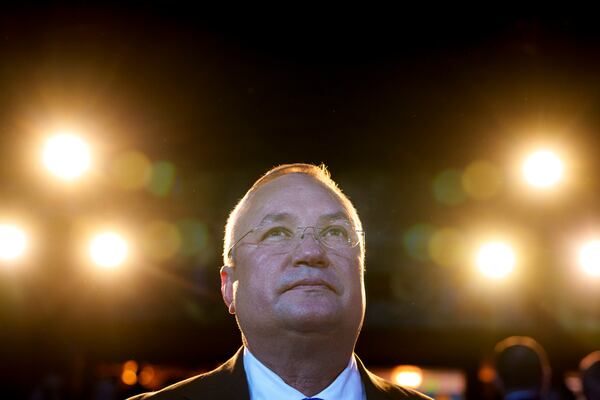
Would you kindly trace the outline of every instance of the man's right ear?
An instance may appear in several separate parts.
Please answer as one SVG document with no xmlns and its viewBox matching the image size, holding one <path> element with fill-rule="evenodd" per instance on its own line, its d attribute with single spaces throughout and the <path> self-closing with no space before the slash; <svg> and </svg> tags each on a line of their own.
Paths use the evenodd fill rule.
<svg viewBox="0 0 600 400">
<path fill-rule="evenodd" d="M 224 265 L 220 270 L 221 286 L 221 291 L 223 299 L 228 309 L 230 314 L 235 314 L 234 290 L 235 274 L 235 267 Z"/>
</svg>

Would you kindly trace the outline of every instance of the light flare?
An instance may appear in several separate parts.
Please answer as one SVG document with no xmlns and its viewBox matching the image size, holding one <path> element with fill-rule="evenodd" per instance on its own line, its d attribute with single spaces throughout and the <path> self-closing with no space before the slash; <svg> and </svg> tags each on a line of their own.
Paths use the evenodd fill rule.
<svg viewBox="0 0 600 400">
<path fill-rule="evenodd" d="M 494 241 L 485 244 L 479 249 L 476 260 L 477 268 L 486 276 L 493 279 L 502 279 L 509 275 L 513 270 L 516 263 L 516 256 L 511 246 L 504 242 Z"/>
<path fill-rule="evenodd" d="M 562 161 L 554 152 L 547 150 L 538 150 L 529 156 L 523 165 L 523 174 L 527 182 L 536 188 L 543 189 L 549 188 L 557 184 L 562 178 L 564 170 L 564 166 Z"/>
<path fill-rule="evenodd" d="M 91 157 L 89 147 L 82 139 L 77 136 L 65 133 L 56 135 L 49 138 L 45 143 L 43 154 L 43 163 L 49 171 L 61 179 L 68 181 L 74 180 L 82 175 L 89 169 L 91 162 Z"/>
<path fill-rule="evenodd" d="M 96 236 L 91 242 L 89 250 L 93 262 L 100 267 L 110 269 L 120 266 L 125 262 L 128 254 L 128 245 L 124 238 L 119 234 L 112 232 L 105 232 Z"/>
<path fill-rule="evenodd" d="M 579 252 L 579 264 L 584 273 L 592 277 L 600 277 L 600 240 L 594 240 L 586 243 L 582 246 Z"/>
<path fill-rule="evenodd" d="M 421 384 L 423 380 L 423 371 L 419 367 L 407 365 L 403 365 L 395 368 L 392 372 L 392 380 L 399 385 L 411 388 L 418 388 Z"/>
<path fill-rule="evenodd" d="M 0 225 L 0 260 L 7 261 L 13 260 L 23 255 L 27 246 L 27 237 L 24 231 L 16 226 L 2 224 L 4 225 Z"/>
</svg>

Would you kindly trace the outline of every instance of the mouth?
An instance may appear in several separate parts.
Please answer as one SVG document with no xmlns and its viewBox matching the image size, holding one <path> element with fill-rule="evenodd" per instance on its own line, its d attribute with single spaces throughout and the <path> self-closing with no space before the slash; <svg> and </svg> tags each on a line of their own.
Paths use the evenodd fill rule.
<svg viewBox="0 0 600 400">
<path fill-rule="evenodd" d="M 334 288 L 327 282 L 321 279 L 304 279 L 294 282 L 286 287 L 285 291 L 292 290 L 319 290 L 326 289 L 331 291 L 336 292 Z"/>
</svg>

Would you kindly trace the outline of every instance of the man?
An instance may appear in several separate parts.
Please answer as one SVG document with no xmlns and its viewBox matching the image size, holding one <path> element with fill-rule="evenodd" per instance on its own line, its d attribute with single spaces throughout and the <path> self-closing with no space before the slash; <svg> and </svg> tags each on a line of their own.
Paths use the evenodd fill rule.
<svg viewBox="0 0 600 400">
<path fill-rule="evenodd" d="M 542 346 L 530 337 L 515 336 L 504 339 L 495 346 L 495 364 L 498 388 L 503 392 L 503 400 L 537 400 L 545 398 L 549 390 L 551 372 L 547 356 Z"/>
<path fill-rule="evenodd" d="M 234 208 L 227 222 L 224 244 L 224 265 L 221 269 L 221 293 L 230 313 L 234 314 L 242 334 L 243 347 L 230 360 L 214 371 L 188 379 L 157 392 L 138 396 L 131 399 L 209 399 L 300 400 L 310 398 L 328 400 L 429 399 L 415 391 L 386 382 L 367 371 L 353 351 L 363 321 L 365 308 L 364 269 L 365 245 L 361 222 L 353 205 L 337 186 L 325 168 L 307 164 L 289 164 L 274 168 L 258 180 Z"/>
<path fill-rule="evenodd" d="M 587 400 L 600 400 L 600 351 L 594 351 L 583 358 L 580 364 L 583 391 Z"/>
</svg>

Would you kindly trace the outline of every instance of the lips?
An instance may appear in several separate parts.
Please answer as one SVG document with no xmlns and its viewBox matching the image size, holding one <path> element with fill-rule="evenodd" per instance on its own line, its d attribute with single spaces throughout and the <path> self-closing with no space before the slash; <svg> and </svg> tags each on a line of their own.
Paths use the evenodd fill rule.
<svg viewBox="0 0 600 400">
<path fill-rule="evenodd" d="M 311 287 L 315 288 L 324 287 L 330 290 L 335 292 L 334 287 L 326 281 L 322 279 L 314 278 L 308 278 L 306 279 L 302 279 L 294 282 L 286 286 L 284 291 L 286 291 L 298 288 L 311 288 Z"/>
</svg>

